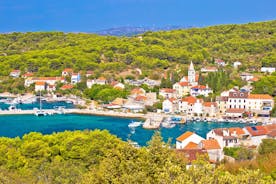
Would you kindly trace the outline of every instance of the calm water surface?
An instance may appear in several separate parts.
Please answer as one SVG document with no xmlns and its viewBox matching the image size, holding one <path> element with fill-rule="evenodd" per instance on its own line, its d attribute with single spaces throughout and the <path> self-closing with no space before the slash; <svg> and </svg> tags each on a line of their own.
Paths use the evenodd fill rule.
<svg viewBox="0 0 276 184">
<path fill-rule="evenodd" d="M 155 130 L 146 130 L 141 127 L 136 128 L 134 133 L 128 128 L 128 124 L 137 120 L 133 119 L 122 118 L 103 116 L 77 115 L 75 114 L 67 114 L 65 115 L 57 115 L 41 117 L 38 117 L 34 115 L 6 115 L 0 116 L 0 136 L 13 137 L 19 136 L 21 137 L 25 134 L 31 132 L 40 132 L 44 134 L 50 134 L 54 132 L 61 132 L 67 130 L 83 130 L 87 129 L 92 130 L 96 129 L 107 130 L 111 133 L 124 140 L 130 139 L 139 143 L 139 145 L 146 145 L 147 141 L 149 141 Z M 170 138 L 172 138 L 174 144 L 176 138 L 180 135 L 186 131 L 190 131 L 195 132 L 201 136 L 206 138 L 206 133 L 212 129 L 216 128 L 227 127 L 242 127 L 246 124 L 232 123 L 218 123 L 196 122 L 192 122 L 182 125 L 177 125 L 171 129 L 161 128 L 161 132 L 164 139 L 166 142 Z"/>
</svg>

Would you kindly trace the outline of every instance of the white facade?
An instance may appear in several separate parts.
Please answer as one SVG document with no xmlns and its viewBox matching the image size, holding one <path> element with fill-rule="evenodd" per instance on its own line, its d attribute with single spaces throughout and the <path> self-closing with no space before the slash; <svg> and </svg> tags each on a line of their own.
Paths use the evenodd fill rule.
<svg viewBox="0 0 276 184">
<path fill-rule="evenodd" d="M 196 85 L 195 83 L 197 83 L 196 80 L 196 74 L 193 63 L 191 62 L 189 67 L 188 74 L 188 82 L 193 85 L 193 84 Z"/>
<path fill-rule="evenodd" d="M 175 83 L 173 86 L 173 89 L 176 90 L 177 97 L 182 97 L 189 94 L 190 90 L 190 86 L 191 87 L 188 83 L 189 82 L 177 82 L 179 83 Z"/>
<path fill-rule="evenodd" d="M 254 78 L 254 76 L 252 74 L 248 73 L 241 73 L 240 76 L 242 80 L 247 81 L 248 81 Z"/>
<path fill-rule="evenodd" d="M 35 87 L 35 92 L 44 91 L 46 90 L 46 84 L 45 83 L 43 84 L 36 84 Z"/>
<path fill-rule="evenodd" d="M 36 82 L 44 82 L 50 85 L 54 85 L 58 82 L 64 83 L 65 81 L 65 79 L 61 77 L 32 77 L 25 79 L 25 83 L 23 84 L 27 87 L 28 87 L 32 84 Z"/>
<path fill-rule="evenodd" d="M 162 104 L 162 111 L 166 113 L 173 113 L 174 112 L 174 108 L 172 107 L 174 107 L 173 102 L 168 99 L 167 99 L 163 101 Z"/>
<path fill-rule="evenodd" d="M 261 70 L 261 72 L 267 73 L 271 73 L 275 72 L 275 67 L 262 67 Z"/>
<path fill-rule="evenodd" d="M 76 84 L 80 82 L 81 82 L 81 77 L 80 73 L 76 73 L 78 74 L 72 74 L 71 78 L 71 82 L 72 84 Z"/>
<path fill-rule="evenodd" d="M 164 98 L 176 98 L 177 97 L 176 90 L 174 89 L 166 88 L 162 88 L 164 89 L 160 89 L 159 94 L 161 96 Z"/>
<path fill-rule="evenodd" d="M 193 106 L 193 113 L 199 114 L 203 114 L 203 106 L 202 102 L 198 99 L 197 100 Z"/>
<path fill-rule="evenodd" d="M 229 130 L 227 129 L 222 129 L 221 132 L 222 130 L 222 135 L 220 135 L 216 134 L 215 130 L 212 130 L 207 133 L 206 138 L 207 139 L 213 139 L 217 140 L 221 148 L 228 147 L 232 147 L 239 146 L 240 144 L 239 139 L 237 137 L 231 136 Z"/>
<path fill-rule="evenodd" d="M 195 86 L 190 89 L 190 95 L 194 96 L 198 96 L 202 95 L 203 96 L 208 97 L 210 93 L 213 93 L 212 89 L 207 86 L 209 85 L 205 86 L 197 85 L 199 86 Z"/>
<path fill-rule="evenodd" d="M 95 84 L 101 85 L 105 85 L 107 83 L 105 79 L 94 79 L 92 80 L 87 80 L 87 87 L 90 88 Z"/>
<path fill-rule="evenodd" d="M 198 144 L 203 140 L 205 140 L 205 139 L 198 135 L 194 133 L 193 133 L 185 139 L 181 141 L 180 140 L 176 140 L 176 149 L 184 149 L 186 147 L 188 143 L 193 142 L 193 143 Z"/>
<path fill-rule="evenodd" d="M 248 98 L 248 93 L 244 92 L 230 92 L 229 95 L 227 103 L 227 108 L 232 109 L 232 108 L 235 109 L 246 109 L 247 101 L 246 103 L 247 96 Z"/>
</svg>

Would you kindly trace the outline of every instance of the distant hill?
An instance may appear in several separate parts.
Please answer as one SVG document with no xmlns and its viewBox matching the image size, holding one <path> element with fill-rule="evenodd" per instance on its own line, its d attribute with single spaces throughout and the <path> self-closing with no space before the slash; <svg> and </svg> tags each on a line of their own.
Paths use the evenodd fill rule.
<svg viewBox="0 0 276 184">
<path fill-rule="evenodd" d="M 149 29 L 144 28 L 136 29 L 127 28 L 108 31 L 101 33 L 116 35 L 130 35 L 136 33 L 142 34 L 139 37 L 135 36 L 128 37 L 102 36 L 96 34 L 78 33 L 46 32 L 13 33 L 7 34 L 0 34 L 0 76 L 7 76 L 12 69 L 19 69 L 23 71 L 32 71 L 41 76 L 48 75 L 53 76 L 60 75 L 62 68 L 71 67 L 76 71 L 81 70 L 93 70 L 97 75 L 101 75 L 108 70 L 110 76 L 131 68 L 141 68 L 146 76 L 152 74 L 154 70 L 158 75 L 169 67 L 173 68 L 187 64 L 192 60 L 197 67 L 213 64 L 215 58 L 222 59 L 230 65 L 236 61 L 240 61 L 244 68 L 251 66 L 258 68 L 262 66 L 276 66 L 276 20 L 273 21 L 261 22 L 255 23 L 222 25 L 199 28 L 180 29 L 167 31 L 152 31 L 140 33 Z"/>
<path fill-rule="evenodd" d="M 102 35 L 119 36 L 133 36 L 135 35 L 144 33 L 148 31 L 166 31 L 170 30 L 181 29 L 187 28 L 189 27 L 179 26 L 168 26 L 164 27 L 129 27 L 119 27 L 102 30 L 95 32 L 97 34 Z"/>
</svg>

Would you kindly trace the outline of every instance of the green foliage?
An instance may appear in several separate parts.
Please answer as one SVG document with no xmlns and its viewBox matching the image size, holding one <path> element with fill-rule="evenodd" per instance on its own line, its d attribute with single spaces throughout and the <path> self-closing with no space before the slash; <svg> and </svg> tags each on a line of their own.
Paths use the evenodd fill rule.
<svg viewBox="0 0 276 184">
<path fill-rule="evenodd" d="M 142 41 L 136 37 L 122 37 L 100 36 L 92 34 L 76 33 L 48 32 L 9 33 L 0 35 L 0 66 L 1 68 L 0 75 L 7 76 L 12 69 L 18 69 L 35 72 L 40 76 L 55 76 L 60 74 L 61 70 L 67 67 L 71 67 L 75 70 L 92 70 L 100 74 L 105 71 L 121 71 L 129 67 L 153 70 L 158 69 L 165 69 L 174 64 L 187 64 L 192 60 L 197 64 L 203 64 L 202 62 L 212 63 L 215 58 L 221 58 L 227 61 L 232 62 L 238 60 L 247 66 L 252 65 L 260 67 L 261 65 L 270 66 L 275 66 L 275 51 L 276 45 L 275 28 L 276 21 L 271 21 L 267 22 L 253 23 L 241 25 L 226 25 L 180 30 L 156 32 L 148 32 L 142 35 L 143 39 Z"/>
<path fill-rule="evenodd" d="M 62 184 L 71 183 L 96 183 L 94 184 L 110 183 L 194 183 L 273 183 L 272 179 L 257 170 L 251 170 L 245 169 L 241 170 L 234 175 L 220 168 L 216 168 L 206 162 L 206 158 L 194 162 L 195 166 L 186 171 L 186 161 L 175 153 L 173 149 L 170 149 L 170 142 L 164 143 L 162 138 L 160 132 L 156 132 L 146 147 L 138 149 L 108 133 L 107 131 L 93 130 L 95 131 L 76 131 L 72 132 L 66 131 L 62 133 L 56 133 L 49 135 L 43 135 L 39 133 L 31 133 L 24 135 L 22 139 L 18 138 L 0 138 L 0 182 L 13 184 L 18 183 L 58 183 Z"/>
<path fill-rule="evenodd" d="M 262 77 L 260 80 L 254 83 L 253 84 L 254 88 L 253 93 L 260 93 L 274 95 L 275 97 L 276 91 L 276 72 L 272 73 L 272 75 Z"/>
<path fill-rule="evenodd" d="M 94 84 L 90 89 L 86 89 L 84 92 L 87 97 L 93 100 L 95 100 L 105 102 L 109 102 L 115 99 L 116 98 L 120 97 L 121 98 L 126 98 L 128 94 L 128 91 L 125 90 L 115 89 L 111 86 L 109 85 L 100 85 Z"/>
<path fill-rule="evenodd" d="M 236 159 L 237 160 L 248 160 L 252 159 L 254 155 L 253 156 L 253 151 L 247 148 L 243 147 L 226 147 L 222 150 L 224 150 L 224 154 L 232 157 Z"/>
<path fill-rule="evenodd" d="M 272 139 L 263 139 L 262 142 L 259 147 L 259 153 L 263 155 L 264 154 L 266 154 L 276 152 L 276 140 Z"/>
</svg>

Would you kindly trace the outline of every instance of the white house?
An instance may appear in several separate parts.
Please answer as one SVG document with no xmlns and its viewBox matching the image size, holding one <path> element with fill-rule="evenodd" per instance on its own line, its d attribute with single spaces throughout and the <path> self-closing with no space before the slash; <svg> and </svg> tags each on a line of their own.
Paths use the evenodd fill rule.
<svg viewBox="0 0 276 184">
<path fill-rule="evenodd" d="M 216 115 L 218 111 L 217 103 L 215 102 L 204 102 L 203 105 L 203 110 L 205 115 L 207 115 L 207 114 L 211 117 L 217 116 Z"/>
<path fill-rule="evenodd" d="M 98 79 L 88 80 L 87 81 L 87 87 L 90 88 L 95 84 L 102 85 L 103 85 L 107 84 L 107 80 L 103 77 L 99 77 Z"/>
<path fill-rule="evenodd" d="M 248 126 L 244 128 L 243 127 L 244 132 L 249 135 L 250 144 L 253 145 L 258 146 L 263 141 L 261 140 L 267 138 L 267 134 L 268 134 L 267 130 L 262 126 Z"/>
<path fill-rule="evenodd" d="M 223 150 L 221 146 L 219 145 L 218 141 L 214 139 L 209 139 L 211 140 L 202 140 L 199 145 L 201 146 L 199 147 L 205 150 L 207 150 L 208 155 L 210 160 L 215 162 L 220 161 L 224 158 Z"/>
<path fill-rule="evenodd" d="M 216 72 L 218 71 L 217 67 L 204 67 L 202 68 L 201 69 L 202 74 L 203 73 Z"/>
<path fill-rule="evenodd" d="M 166 113 L 172 113 L 176 111 L 177 109 L 177 100 L 174 98 L 170 98 L 165 100 L 162 102 L 162 111 Z"/>
<path fill-rule="evenodd" d="M 196 99 L 198 98 L 191 96 L 189 96 L 184 98 L 179 101 L 178 108 L 179 112 L 182 112 L 186 114 L 190 114 L 191 115 L 196 113 L 197 114 L 202 114 L 203 112 L 203 100 L 201 99 Z"/>
<path fill-rule="evenodd" d="M 44 82 L 50 85 L 53 85 L 57 83 L 58 82 L 64 83 L 65 82 L 65 78 L 61 77 L 29 77 L 25 79 L 25 81 L 24 85 L 27 87 L 28 87 L 32 84 L 36 82 Z"/>
<path fill-rule="evenodd" d="M 233 67 L 236 68 L 237 68 L 242 65 L 242 63 L 238 61 L 237 61 L 233 63 Z"/>
<path fill-rule="evenodd" d="M 205 139 L 198 135 L 192 132 L 188 131 L 186 132 L 177 138 L 176 139 L 176 149 L 185 149 L 186 146 L 191 142 L 197 145 L 203 140 L 205 140 Z"/>
<path fill-rule="evenodd" d="M 63 77 L 72 75 L 73 71 L 73 69 L 71 68 L 65 68 L 62 72 L 62 74 L 61 74 Z"/>
<path fill-rule="evenodd" d="M 245 81 L 248 81 L 254 78 L 254 76 L 252 74 L 243 72 L 243 73 L 240 74 L 241 79 Z"/>
<path fill-rule="evenodd" d="M 221 148 L 228 147 L 233 147 L 241 145 L 239 140 L 245 135 L 245 133 L 242 128 L 236 127 L 234 128 L 222 128 L 214 129 L 208 132 L 206 138 L 209 139 L 213 139 L 217 140 Z"/>
<path fill-rule="evenodd" d="M 39 81 L 35 83 L 35 92 L 44 91 L 46 90 L 46 84 L 47 86 L 46 82 L 42 81 Z"/>
<path fill-rule="evenodd" d="M 14 78 L 18 78 L 20 76 L 21 72 L 20 70 L 14 70 L 10 72 L 10 76 Z"/>
<path fill-rule="evenodd" d="M 225 67 L 224 66 L 226 65 L 225 61 L 224 61 L 220 59 L 215 59 L 215 63 L 219 66 Z"/>
<path fill-rule="evenodd" d="M 267 73 L 271 73 L 275 72 L 275 67 L 262 67 L 261 70 L 261 72 Z"/>
<path fill-rule="evenodd" d="M 227 103 L 227 108 L 232 109 L 232 108 L 235 109 L 246 109 L 247 101 L 246 103 L 247 96 L 248 98 L 248 93 L 246 92 L 242 92 L 239 91 L 235 92 L 229 92 L 229 95 Z"/>
<path fill-rule="evenodd" d="M 189 94 L 191 86 L 188 82 L 177 82 L 179 83 L 175 83 L 173 86 L 173 89 L 176 91 L 177 97 L 182 97 Z"/>
<path fill-rule="evenodd" d="M 76 84 L 80 82 L 81 82 L 81 77 L 80 73 L 73 73 L 71 76 L 71 82 L 72 84 Z"/>
<path fill-rule="evenodd" d="M 164 98 L 176 98 L 177 96 L 176 90 L 175 89 L 167 88 L 162 88 L 161 90 L 160 88 L 159 95 L 162 96 Z"/>
<path fill-rule="evenodd" d="M 249 94 L 247 100 L 247 110 L 258 113 L 258 111 L 271 111 L 273 109 L 274 105 L 274 101 L 273 97 L 267 94 Z"/>
<path fill-rule="evenodd" d="M 205 85 L 196 85 L 198 86 L 193 86 L 190 90 L 190 95 L 195 96 L 199 96 L 201 95 L 206 97 L 209 96 L 210 93 L 213 93 L 212 89 L 207 86 L 209 85 L 203 86 Z"/>
</svg>

